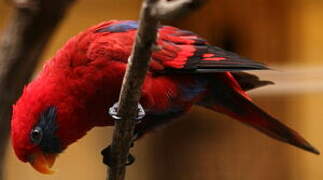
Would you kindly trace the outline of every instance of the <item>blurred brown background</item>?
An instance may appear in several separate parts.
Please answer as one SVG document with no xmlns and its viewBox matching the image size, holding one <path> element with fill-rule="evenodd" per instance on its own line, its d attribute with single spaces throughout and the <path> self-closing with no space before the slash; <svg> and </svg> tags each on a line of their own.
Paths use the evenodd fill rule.
<svg viewBox="0 0 323 180">
<path fill-rule="evenodd" d="M 279 83 L 275 86 L 261 89 L 251 93 L 255 99 L 256 103 L 301 133 L 319 149 L 323 151 L 323 110 L 323 61 L 323 0 L 209 0 L 207 5 L 183 19 L 169 23 L 199 33 L 213 44 L 238 52 L 243 55 L 275 66 L 278 71 L 259 73 L 264 78 L 273 79 Z M 323 179 L 323 157 L 314 155 L 275 141 L 261 134 L 254 130 L 224 116 L 196 107 L 187 115 L 168 127 L 157 132 L 147 136 L 136 144 L 133 153 L 137 158 L 136 164 L 128 168 L 128 179 L 137 180 L 159 179 L 180 180 L 193 180 L 197 179 L 212 180 L 216 179 L 223 180 L 292 180 L 296 179 L 307 180 L 314 180 Z M 66 150 L 57 161 L 55 168 L 57 172 L 51 176 L 46 176 L 39 174 L 26 164 L 20 162 L 15 156 L 10 145 L 7 151 L 7 158 L 4 170 L 6 180 L 67 179 L 105 179 L 105 167 L 101 163 L 100 150 L 110 142 L 112 128 L 96 128 L 85 137 Z M 61 47 L 67 39 L 89 26 L 96 24 L 104 20 L 115 19 L 136 19 L 141 1 L 137 0 L 86 0 L 77 2 L 52 39 L 42 59 L 45 60 L 54 55 L 55 51 Z M 0 0 L 0 31 L 4 26 L 10 14 L 10 5 Z"/>
</svg>

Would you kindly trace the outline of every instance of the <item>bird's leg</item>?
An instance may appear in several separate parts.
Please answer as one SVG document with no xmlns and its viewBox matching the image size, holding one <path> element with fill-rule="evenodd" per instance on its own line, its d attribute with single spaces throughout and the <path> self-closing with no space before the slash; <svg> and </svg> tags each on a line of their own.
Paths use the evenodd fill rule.
<svg viewBox="0 0 323 180">
<path fill-rule="evenodd" d="M 122 119 L 118 114 L 119 105 L 120 104 L 116 103 L 111 107 L 110 107 L 108 112 L 110 116 L 114 117 L 113 118 L 113 119 L 118 120 Z M 144 109 L 141 104 L 138 104 L 137 110 L 138 109 L 136 118 L 135 119 L 137 124 L 140 123 L 141 123 L 141 119 L 143 119 L 145 115 L 145 113 Z"/>
<path fill-rule="evenodd" d="M 111 149 L 111 145 L 109 145 L 109 146 L 101 151 L 101 153 L 103 156 L 103 163 L 110 167 L 112 166 Z M 113 119 L 117 121 L 123 119 L 117 114 L 118 112 L 119 104 L 117 103 L 115 103 L 109 110 L 108 112 L 110 116 L 112 116 Z M 138 105 L 138 111 L 137 115 L 135 119 L 137 124 L 141 123 L 141 119 L 143 119 L 145 115 L 145 112 L 143 108 L 139 103 Z M 129 156 L 128 154 L 126 165 L 130 165 L 134 163 L 135 159 L 133 155 L 129 153 Z M 134 141 L 137 139 L 138 135 L 139 134 L 135 133 L 131 141 L 132 141 L 130 147 L 131 149 L 134 145 Z"/>
<path fill-rule="evenodd" d="M 103 163 L 110 167 L 112 167 L 113 162 L 111 156 L 112 158 L 111 153 L 111 145 L 109 145 L 109 146 L 101 151 L 101 153 L 103 157 Z M 128 155 L 126 164 L 127 166 L 133 164 L 135 161 L 135 159 L 133 155 L 129 153 L 129 155 Z M 130 147 L 133 147 L 134 145 L 134 143 L 132 142 Z"/>
</svg>

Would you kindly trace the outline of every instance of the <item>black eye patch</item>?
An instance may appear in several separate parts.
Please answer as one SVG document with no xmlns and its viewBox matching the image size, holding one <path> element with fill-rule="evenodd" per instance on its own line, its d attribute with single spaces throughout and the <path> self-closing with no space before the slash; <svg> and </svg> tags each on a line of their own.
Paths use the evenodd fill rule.
<svg viewBox="0 0 323 180">
<path fill-rule="evenodd" d="M 48 108 L 41 114 L 40 119 L 37 125 L 33 129 L 31 133 L 31 140 L 34 142 L 40 141 L 38 143 L 42 151 L 48 153 L 60 153 L 62 150 L 58 137 L 55 134 L 58 128 L 56 121 L 57 112 L 56 107 L 52 106 Z"/>
</svg>

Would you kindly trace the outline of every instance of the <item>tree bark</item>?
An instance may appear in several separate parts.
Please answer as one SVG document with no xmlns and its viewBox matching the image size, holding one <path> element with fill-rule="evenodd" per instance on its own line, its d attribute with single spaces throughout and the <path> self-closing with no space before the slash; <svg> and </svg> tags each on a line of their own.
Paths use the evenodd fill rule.
<svg viewBox="0 0 323 180">
<path fill-rule="evenodd" d="M 139 26 L 134 46 L 130 57 L 129 58 L 128 67 L 123 82 L 118 103 L 119 104 L 118 115 L 121 119 L 116 120 L 115 130 L 113 135 L 113 139 L 111 147 L 111 166 L 108 171 L 109 175 L 106 179 L 111 180 L 121 180 L 125 179 L 126 165 L 127 159 L 132 141 L 134 129 L 136 124 L 135 119 L 138 112 L 138 105 L 141 95 L 141 87 L 148 69 L 148 65 L 150 61 L 153 47 L 156 40 L 158 29 L 159 19 L 168 19 L 180 15 L 185 12 L 198 2 L 200 3 L 200 1 L 188 0 L 178 0 L 174 1 L 158 0 L 145 0 L 142 6 L 140 16 Z"/>
</svg>

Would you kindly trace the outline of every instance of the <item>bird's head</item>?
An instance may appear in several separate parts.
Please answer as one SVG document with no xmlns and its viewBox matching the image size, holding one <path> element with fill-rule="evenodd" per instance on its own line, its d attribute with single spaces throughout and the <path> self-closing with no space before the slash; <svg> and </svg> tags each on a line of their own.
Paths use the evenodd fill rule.
<svg viewBox="0 0 323 180">
<path fill-rule="evenodd" d="M 86 134 L 87 131 L 92 127 L 87 124 L 82 123 L 83 109 L 78 108 L 71 103 L 80 103 L 74 102 L 73 98 L 58 94 L 64 94 L 64 89 L 61 88 L 61 93 L 54 88 L 50 88 L 48 82 L 46 87 L 40 86 L 37 81 L 28 85 L 25 89 L 22 95 L 13 108 L 13 114 L 11 124 L 11 135 L 13 147 L 16 154 L 19 159 L 24 162 L 28 162 L 39 172 L 46 174 L 50 174 L 54 173 L 51 169 L 58 154 L 60 153 L 69 145 Z"/>
<path fill-rule="evenodd" d="M 28 162 L 38 171 L 45 174 L 50 174 L 54 172 L 50 169 L 53 165 L 57 155 L 64 149 L 57 134 L 58 125 L 56 121 L 57 115 L 57 110 L 55 106 L 50 106 L 45 109 L 41 110 L 38 115 L 31 112 L 23 113 L 22 115 L 20 107 L 16 105 L 14 111 L 12 122 L 12 141 L 15 152 L 19 159 L 24 162 Z M 36 121 L 30 121 L 32 120 L 38 120 Z"/>
</svg>

